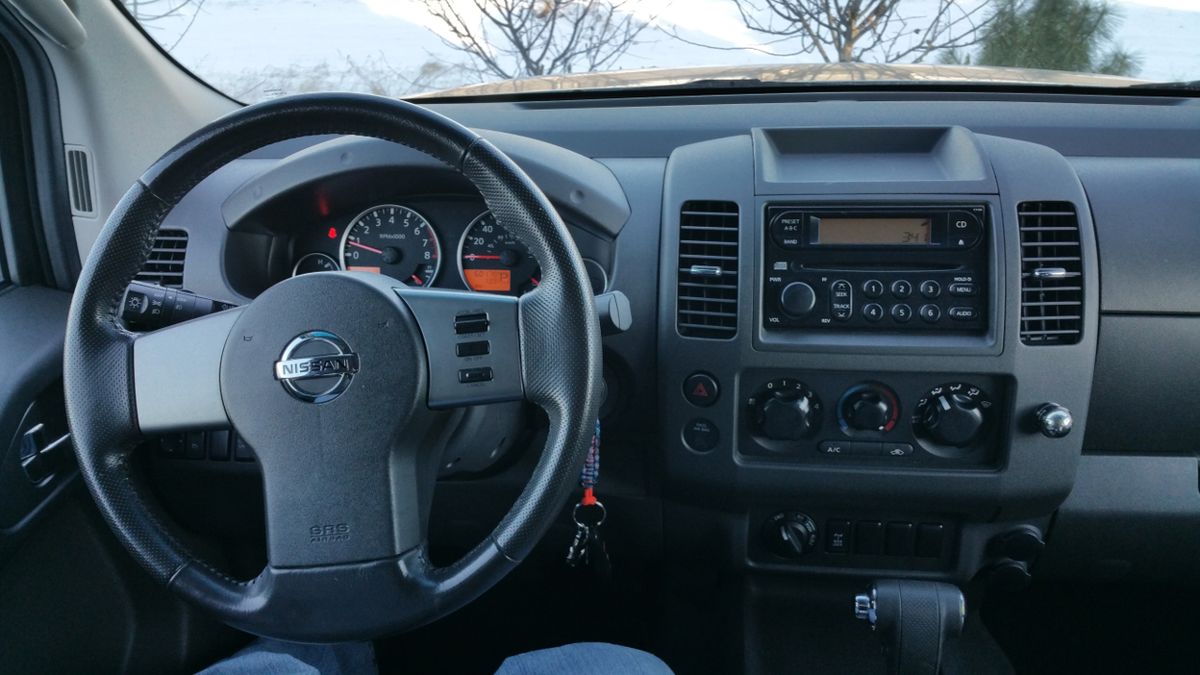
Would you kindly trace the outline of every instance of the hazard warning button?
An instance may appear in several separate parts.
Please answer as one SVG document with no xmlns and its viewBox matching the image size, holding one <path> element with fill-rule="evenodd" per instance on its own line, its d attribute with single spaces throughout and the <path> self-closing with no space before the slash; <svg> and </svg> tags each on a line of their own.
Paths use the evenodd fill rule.
<svg viewBox="0 0 1200 675">
<path fill-rule="evenodd" d="M 719 385 L 715 378 L 706 373 L 699 372 L 691 375 L 685 379 L 683 386 L 683 392 L 686 399 L 692 404 L 699 407 L 707 407 L 712 405 L 717 401 L 719 394 Z"/>
</svg>

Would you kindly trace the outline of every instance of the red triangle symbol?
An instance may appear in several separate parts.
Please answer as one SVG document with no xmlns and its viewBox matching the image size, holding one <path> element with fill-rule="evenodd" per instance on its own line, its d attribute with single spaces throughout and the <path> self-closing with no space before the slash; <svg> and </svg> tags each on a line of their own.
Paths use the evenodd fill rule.
<svg viewBox="0 0 1200 675">
<path fill-rule="evenodd" d="M 709 393 L 703 382 L 697 383 L 693 390 L 693 396 L 707 398 L 709 395 Z"/>
</svg>

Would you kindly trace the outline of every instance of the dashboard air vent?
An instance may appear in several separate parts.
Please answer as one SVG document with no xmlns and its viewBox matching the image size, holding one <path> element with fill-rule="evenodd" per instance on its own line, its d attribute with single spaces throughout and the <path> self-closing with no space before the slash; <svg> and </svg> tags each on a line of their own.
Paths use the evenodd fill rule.
<svg viewBox="0 0 1200 675">
<path fill-rule="evenodd" d="M 738 320 L 738 258 L 739 216 L 737 204 L 723 201 L 688 201 L 683 204 L 680 215 L 680 227 L 677 311 L 677 326 L 681 335 L 708 339 L 728 339 L 736 336 Z"/>
<path fill-rule="evenodd" d="M 1020 336 L 1022 343 L 1029 345 L 1057 345 L 1078 343 L 1082 335 L 1083 284 L 1081 250 L 1078 221 L 1074 205 L 1064 202 L 1025 202 L 1018 205 L 1018 213 L 1021 247 L 1021 270 L 1022 284 Z"/>
<path fill-rule="evenodd" d="M 67 176 L 72 210 L 72 214 L 76 216 L 89 217 L 95 216 L 94 195 L 90 156 L 87 150 L 81 146 L 67 146 L 66 154 Z"/>
<path fill-rule="evenodd" d="M 135 280 L 173 288 L 181 288 L 183 284 L 183 276 L 188 238 L 187 231 L 176 229 L 160 229 L 154 242 L 153 247 L 141 271 L 135 276 Z"/>
</svg>

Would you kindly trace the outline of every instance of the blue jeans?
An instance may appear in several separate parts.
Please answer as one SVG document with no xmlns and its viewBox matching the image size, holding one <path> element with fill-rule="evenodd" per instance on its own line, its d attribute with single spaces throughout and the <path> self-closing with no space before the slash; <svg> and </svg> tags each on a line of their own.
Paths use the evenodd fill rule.
<svg viewBox="0 0 1200 675">
<path fill-rule="evenodd" d="M 377 672 L 371 643 L 344 643 L 329 645 L 313 645 L 259 639 L 235 654 L 201 671 L 198 675 L 347 675 L 372 674 Z M 572 675 L 672 675 L 672 671 L 659 658 L 640 650 L 604 643 L 577 643 L 513 656 L 502 663 L 495 675 L 547 675 L 565 673 Z"/>
</svg>

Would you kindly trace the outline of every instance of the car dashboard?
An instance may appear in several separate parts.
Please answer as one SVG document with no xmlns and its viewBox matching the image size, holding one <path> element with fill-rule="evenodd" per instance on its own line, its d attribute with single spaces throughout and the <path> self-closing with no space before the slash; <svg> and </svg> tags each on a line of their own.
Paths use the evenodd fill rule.
<svg viewBox="0 0 1200 675">
<path fill-rule="evenodd" d="M 631 100 L 434 102 L 431 107 L 477 129 L 529 172 L 567 222 L 596 292 L 619 291 L 629 299 L 634 321 L 627 332 L 605 338 L 604 490 L 643 554 L 700 556 L 730 570 L 841 576 L 900 575 L 965 582 L 988 570 L 1024 581 L 1034 574 L 1169 576 L 1200 550 L 1187 542 L 1171 555 L 1149 554 L 1127 527 L 1134 524 L 1166 534 L 1170 525 L 1145 517 L 1147 507 L 1199 519 L 1191 414 L 1161 415 L 1184 396 L 1199 394 L 1190 360 L 1200 327 L 1191 261 L 1199 248 L 1200 108 L 1177 100 L 1016 94 L 926 101 L 918 94 L 860 95 L 783 94 L 754 97 L 679 97 L 668 104 Z M 277 144 L 235 161 L 206 179 L 170 214 L 164 228 L 187 239 L 175 285 L 223 303 L 241 304 L 290 275 L 344 269 L 385 273 L 408 285 L 519 294 L 536 289 L 538 268 L 461 176 L 414 151 L 370 138 L 320 137 Z M 441 544 L 461 550 L 503 506 L 536 456 L 541 423 L 536 412 L 510 405 L 480 407 L 462 433 L 475 454 L 446 461 L 435 514 L 460 524 Z M 186 495 L 214 475 L 253 486 L 251 452 L 222 430 L 166 440 L 152 454 L 163 498 L 187 519 Z M 468 514 L 453 502 L 465 493 L 482 495 Z M 225 516 L 252 523 L 246 511 L 238 507 Z M 1126 480 L 1145 490 L 1113 491 Z"/>
</svg>

